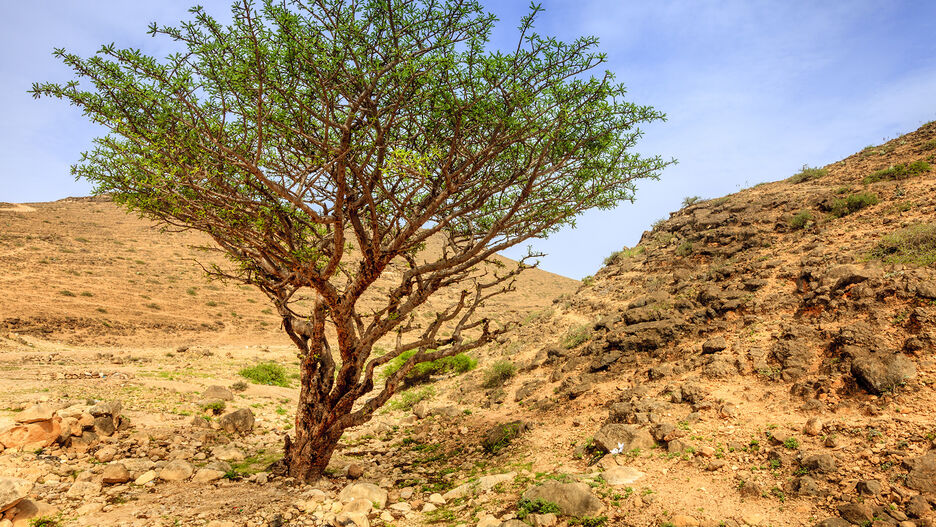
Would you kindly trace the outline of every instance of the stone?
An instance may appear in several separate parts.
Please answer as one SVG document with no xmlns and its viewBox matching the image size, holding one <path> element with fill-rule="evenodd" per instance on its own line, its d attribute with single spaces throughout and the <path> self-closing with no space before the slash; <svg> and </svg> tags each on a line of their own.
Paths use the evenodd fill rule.
<svg viewBox="0 0 936 527">
<path fill-rule="evenodd" d="M 819 493 L 819 487 L 816 480 L 808 476 L 803 476 L 796 480 L 795 487 L 799 496 L 817 496 Z"/>
<path fill-rule="evenodd" d="M 59 512 L 57 508 L 47 503 L 34 501 L 29 499 L 25 499 L 16 506 L 16 513 L 12 520 L 12 527 L 31 527 L 32 519 L 44 516 L 52 516 Z"/>
<path fill-rule="evenodd" d="M 909 470 L 906 480 L 906 486 L 923 493 L 932 494 L 936 494 L 936 452 L 931 451 L 925 455 L 911 459 L 905 462 Z"/>
<path fill-rule="evenodd" d="M 478 490 L 482 492 L 490 490 L 497 484 L 513 481 L 517 474 L 511 471 L 506 473 L 485 475 L 479 478 L 476 485 Z"/>
<path fill-rule="evenodd" d="M 882 490 L 882 485 L 879 481 L 875 480 L 865 480 L 857 482 L 856 489 L 860 495 L 861 494 L 875 496 L 880 494 Z"/>
<path fill-rule="evenodd" d="M 645 476 L 645 473 L 635 469 L 633 467 L 617 466 L 604 471 L 602 474 L 603 479 L 610 485 L 614 486 L 625 485 L 630 485 Z"/>
<path fill-rule="evenodd" d="M 81 480 L 79 479 L 74 482 L 66 493 L 66 497 L 77 500 L 87 501 L 101 493 L 101 485 L 93 481 Z"/>
<path fill-rule="evenodd" d="M 16 416 L 15 422 L 25 424 L 43 421 L 47 421 L 52 419 L 54 414 L 53 410 L 50 406 L 43 404 L 36 404 L 25 409 Z"/>
<path fill-rule="evenodd" d="M 679 514 L 671 517 L 670 522 L 674 527 L 699 527 L 699 520 L 691 516 Z"/>
<path fill-rule="evenodd" d="M 530 522 L 533 527 L 553 527 L 557 525 L 558 521 L 557 516 L 553 513 L 548 513 L 544 514 L 530 514 L 528 518 Z"/>
<path fill-rule="evenodd" d="M 0 478 L 0 512 L 5 511 L 15 506 L 25 499 L 34 486 L 32 482 L 18 478 L 5 478 Z"/>
<path fill-rule="evenodd" d="M 121 463 L 110 463 L 102 470 L 102 482 L 105 484 L 121 484 L 130 481 L 131 475 L 127 468 Z"/>
<path fill-rule="evenodd" d="M 501 527 L 502 521 L 491 515 L 486 515 L 488 516 L 481 517 L 478 522 L 477 527 Z"/>
<path fill-rule="evenodd" d="M 116 448 L 112 446 L 105 446 L 100 448 L 95 452 L 94 456 L 97 461 L 103 463 L 108 463 L 113 460 L 116 455 Z"/>
<path fill-rule="evenodd" d="M 113 416 L 103 415 L 94 418 L 93 427 L 96 434 L 103 436 L 110 436 L 116 431 L 116 427 Z"/>
<path fill-rule="evenodd" d="M 254 426 L 255 420 L 253 412 L 248 408 L 242 408 L 224 415 L 220 418 L 219 423 L 222 429 L 227 432 L 233 434 L 246 434 L 252 431 Z"/>
<path fill-rule="evenodd" d="M 379 510 L 386 506 L 388 495 L 387 491 L 371 483 L 357 482 L 347 486 L 338 494 L 338 500 L 345 503 L 357 498 L 365 499 L 374 504 Z"/>
<path fill-rule="evenodd" d="M 217 459 L 223 461 L 243 461 L 246 457 L 243 451 L 231 445 L 221 445 L 212 450 L 212 455 Z"/>
<path fill-rule="evenodd" d="M 832 517 L 824 520 L 818 523 L 816 527 L 852 527 L 852 524 L 846 520 L 836 517 Z"/>
<path fill-rule="evenodd" d="M 343 513 L 362 514 L 366 515 L 370 513 L 373 508 L 373 504 L 368 500 L 361 498 L 355 498 L 345 504 L 342 508 Z"/>
<path fill-rule="evenodd" d="M 832 268 L 827 271 L 822 278 L 822 282 L 823 286 L 828 286 L 830 290 L 835 291 L 851 285 L 865 281 L 877 275 L 873 270 L 848 264 L 850 265 L 840 265 Z"/>
<path fill-rule="evenodd" d="M 718 337 L 712 338 L 705 341 L 702 346 L 702 354 L 710 354 L 719 352 L 725 350 L 727 347 L 727 343 L 723 335 Z"/>
<path fill-rule="evenodd" d="M 647 430 L 638 427 L 634 425 L 620 424 L 613 423 L 604 425 L 594 437 L 594 445 L 602 451 L 609 452 L 616 449 L 623 453 L 631 451 L 637 448 L 646 449 L 652 448 L 655 444 L 653 438 Z"/>
<path fill-rule="evenodd" d="M 866 522 L 871 522 L 874 518 L 872 511 L 866 504 L 860 503 L 850 503 L 839 505 L 837 508 L 839 515 L 844 519 L 852 523 L 860 525 Z"/>
<path fill-rule="evenodd" d="M 823 429 L 824 425 L 822 421 L 819 417 L 812 417 L 808 419 L 804 427 L 803 431 L 806 435 L 813 436 L 817 436 L 821 434 Z"/>
<path fill-rule="evenodd" d="M 413 413 L 417 419 L 423 419 L 429 415 L 429 407 L 427 401 L 421 401 L 413 406 Z"/>
<path fill-rule="evenodd" d="M 916 376 L 916 365 L 904 355 L 897 353 L 867 353 L 853 359 L 851 367 L 851 373 L 859 384 L 869 392 L 875 394 L 881 394 L 892 390 L 899 385 Z"/>
<path fill-rule="evenodd" d="M 336 515 L 332 524 L 336 527 L 370 527 L 369 521 L 366 515 L 363 514 L 342 512 Z"/>
<path fill-rule="evenodd" d="M 814 454 L 806 456 L 802 461 L 802 466 L 811 471 L 816 471 L 826 473 L 830 473 L 835 471 L 837 465 L 834 458 L 829 454 Z"/>
<path fill-rule="evenodd" d="M 741 519 L 744 524 L 750 526 L 757 526 L 764 522 L 764 515 L 758 512 L 749 512 L 751 513 L 744 514 Z"/>
<path fill-rule="evenodd" d="M 122 402 L 114 400 L 116 401 L 102 402 L 93 405 L 87 412 L 94 417 L 107 416 L 115 417 L 120 415 L 122 408 Z"/>
<path fill-rule="evenodd" d="M 194 468 L 188 461 L 178 459 L 169 462 L 160 470 L 158 475 L 159 479 L 170 482 L 186 480 L 194 474 Z"/>
<path fill-rule="evenodd" d="M 143 473 L 134 480 L 134 484 L 140 486 L 144 485 L 153 481 L 157 478 L 157 472 L 154 470 L 148 470 Z"/>
<path fill-rule="evenodd" d="M 591 491 L 590 487 L 583 483 L 562 483 L 554 481 L 550 481 L 541 485 L 532 487 L 523 493 L 523 497 L 530 500 L 541 499 L 552 502 L 557 504 L 562 514 L 575 517 L 597 516 L 604 511 L 604 505 Z"/>
<path fill-rule="evenodd" d="M 216 385 L 212 385 L 207 388 L 203 394 L 204 399 L 219 399 L 225 401 L 230 401 L 234 399 L 234 395 L 232 391 L 224 387 Z"/>
<path fill-rule="evenodd" d="M 350 479 L 357 479 L 363 476 L 365 471 L 363 464 L 359 463 L 352 463 L 348 465 L 347 476 Z"/>
<path fill-rule="evenodd" d="M 199 483 L 206 483 L 219 480 L 219 479 L 223 478 L 226 473 L 225 471 L 218 470 L 210 468 L 199 468 L 192 477 L 192 481 Z"/>
<path fill-rule="evenodd" d="M 910 498 L 906 506 L 906 510 L 909 515 L 916 518 L 923 518 L 931 512 L 931 507 L 926 498 L 920 495 L 915 495 Z"/>
<path fill-rule="evenodd" d="M 482 447 L 489 453 L 496 453 L 522 434 L 529 429 L 528 425 L 519 420 L 507 423 L 499 424 L 486 431 L 481 443 Z"/>
<path fill-rule="evenodd" d="M 16 425 L 1 432 L 0 433 L 0 443 L 6 448 L 21 448 L 32 449 L 45 448 L 50 446 L 61 436 L 60 418 L 49 420 Z"/>
<path fill-rule="evenodd" d="M 446 501 L 440 493 L 434 493 L 429 496 L 428 501 L 433 504 L 438 506 L 445 505 Z"/>
</svg>

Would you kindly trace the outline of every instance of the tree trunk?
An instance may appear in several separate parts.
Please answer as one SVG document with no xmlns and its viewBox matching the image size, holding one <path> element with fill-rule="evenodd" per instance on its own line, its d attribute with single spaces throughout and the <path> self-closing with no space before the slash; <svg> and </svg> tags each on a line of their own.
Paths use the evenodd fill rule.
<svg viewBox="0 0 936 527">
<path fill-rule="evenodd" d="M 333 453 L 341 436 L 340 432 L 336 434 L 322 427 L 319 423 L 311 419 L 312 412 L 305 412 L 300 409 L 296 422 L 296 430 L 295 439 L 286 438 L 284 460 L 288 476 L 293 477 L 301 481 L 312 482 L 317 480 L 323 475 Z"/>
</svg>

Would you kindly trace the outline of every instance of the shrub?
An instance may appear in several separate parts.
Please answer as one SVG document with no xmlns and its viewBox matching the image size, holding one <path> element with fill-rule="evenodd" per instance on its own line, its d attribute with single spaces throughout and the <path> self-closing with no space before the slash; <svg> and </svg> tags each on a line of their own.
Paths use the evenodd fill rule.
<svg viewBox="0 0 936 527">
<path fill-rule="evenodd" d="M 230 389 L 235 392 L 242 392 L 246 390 L 248 386 L 245 382 L 241 381 L 237 381 L 231 385 Z"/>
<path fill-rule="evenodd" d="M 691 196 L 689 197 L 685 197 L 682 202 L 683 207 L 691 206 L 692 205 L 700 201 L 701 201 L 702 198 L 698 196 Z"/>
<path fill-rule="evenodd" d="M 686 241 L 678 246 L 675 252 L 676 255 L 682 257 L 688 256 L 692 254 L 694 248 L 692 242 Z"/>
<path fill-rule="evenodd" d="M 435 395 L 435 390 L 431 385 L 420 389 L 410 389 L 399 394 L 389 403 L 389 407 L 394 410 L 409 410 L 418 403 L 431 398 Z"/>
<path fill-rule="evenodd" d="M 200 406 L 203 411 L 210 412 L 215 415 L 220 415 L 225 408 L 225 402 L 222 400 L 218 400 L 202 404 Z"/>
<path fill-rule="evenodd" d="M 464 353 L 442 358 L 432 361 L 417 363 L 406 377 L 406 383 L 411 385 L 428 381 L 431 375 L 439 375 L 447 373 L 464 373 L 476 367 L 477 361 Z M 390 360 L 381 372 L 381 378 L 387 378 L 396 372 L 412 357 L 416 354 L 418 350 L 408 350 Z"/>
<path fill-rule="evenodd" d="M 560 513 L 560 508 L 556 503 L 540 498 L 536 498 L 532 500 L 525 498 L 521 498 L 518 503 L 516 517 L 521 520 L 525 520 L 529 514 L 537 514 Z"/>
<path fill-rule="evenodd" d="M 797 230 L 805 228 L 808 223 L 812 220 L 812 214 L 807 210 L 802 210 L 796 214 L 790 219 L 789 223 L 790 229 Z"/>
<path fill-rule="evenodd" d="M 570 526 L 574 526 L 579 525 L 583 527 L 603 527 L 607 524 L 608 516 L 598 516 L 596 517 L 583 517 L 571 518 L 568 523 Z"/>
<path fill-rule="evenodd" d="M 70 297 L 74 297 L 77 295 L 73 292 L 68 290 L 61 290 L 59 293 L 60 295 Z"/>
<path fill-rule="evenodd" d="M 237 374 L 257 384 L 286 387 L 290 386 L 289 376 L 284 366 L 273 362 L 264 362 L 254 366 L 241 369 Z"/>
<path fill-rule="evenodd" d="M 511 362 L 506 360 L 502 360 L 494 363 L 489 367 L 485 374 L 483 385 L 486 388 L 495 388 L 503 385 L 511 378 L 516 375 L 517 369 L 515 365 Z"/>
<path fill-rule="evenodd" d="M 864 184 L 875 183 L 881 181 L 906 179 L 912 177 L 928 172 L 931 168 L 930 164 L 923 160 L 919 160 L 908 164 L 898 164 L 885 169 L 879 170 L 874 172 L 863 179 Z"/>
<path fill-rule="evenodd" d="M 591 335 L 591 330 L 589 326 L 584 324 L 571 327 L 569 329 L 562 338 L 561 345 L 566 349 L 571 349 L 576 347 L 588 340 Z"/>
<path fill-rule="evenodd" d="M 936 265 L 936 223 L 912 225 L 895 231 L 883 237 L 872 251 L 872 257 L 881 259 L 887 263 L 913 264 L 923 266 Z"/>
<path fill-rule="evenodd" d="M 794 437 L 788 437 L 783 443 L 784 447 L 788 449 L 795 450 L 799 448 L 799 444 L 798 440 Z"/>
<path fill-rule="evenodd" d="M 29 527 L 59 527 L 63 525 L 63 522 L 61 514 L 57 514 L 53 516 L 41 516 L 30 519 L 28 522 Z"/>
<path fill-rule="evenodd" d="M 936 149 L 936 139 L 923 143 L 921 146 L 921 150 L 926 151 Z"/>
<path fill-rule="evenodd" d="M 863 192 L 851 195 L 844 199 L 840 198 L 834 200 L 832 204 L 831 213 L 834 217 L 842 217 L 860 210 L 869 206 L 876 205 L 880 201 L 877 195 L 873 193 Z"/>
<path fill-rule="evenodd" d="M 789 182 L 796 184 L 817 179 L 826 176 L 828 173 L 827 169 L 815 167 L 810 167 L 807 165 L 803 165 L 802 170 L 788 179 Z"/>
</svg>

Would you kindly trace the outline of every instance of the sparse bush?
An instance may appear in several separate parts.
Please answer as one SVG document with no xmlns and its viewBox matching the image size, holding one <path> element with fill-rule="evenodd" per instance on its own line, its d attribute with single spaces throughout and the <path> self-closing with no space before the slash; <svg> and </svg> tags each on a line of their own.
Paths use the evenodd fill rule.
<svg viewBox="0 0 936 527">
<path fill-rule="evenodd" d="M 926 151 L 936 149 L 936 139 L 925 142 L 921 146 L 921 150 Z"/>
<path fill-rule="evenodd" d="M 790 229 L 797 230 L 805 228 L 810 221 L 812 221 L 812 214 L 807 210 L 802 210 L 796 214 L 790 219 L 789 223 Z"/>
<path fill-rule="evenodd" d="M 691 206 L 692 205 L 702 200 L 702 198 L 698 196 L 688 196 L 690 197 L 685 197 L 682 202 L 683 207 Z"/>
<path fill-rule="evenodd" d="M 435 395 L 435 389 L 431 386 L 427 386 L 420 389 L 411 389 L 400 393 L 389 403 L 389 407 L 394 410 L 409 410 L 418 403 L 431 398 Z"/>
<path fill-rule="evenodd" d="M 599 516 L 595 517 L 582 517 L 572 518 L 568 521 L 568 525 L 572 526 L 593 527 L 603 527 L 607 524 L 608 516 Z"/>
<path fill-rule="evenodd" d="M 246 390 L 248 386 L 244 381 L 237 381 L 231 385 L 230 389 L 235 392 L 242 392 Z"/>
<path fill-rule="evenodd" d="M 200 407 L 204 412 L 210 412 L 215 415 L 220 415 L 224 410 L 226 406 L 224 400 L 217 400 L 202 404 Z"/>
<path fill-rule="evenodd" d="M 62 516 L 59 514 L 52 516 L 41 516 L 30 519 L 28 522 L 29 527 L 59 527 L 63 525 Z"/>
<path fill-rule="evenodd" d="M 872 257 L 881 259 L 887 263 L 912 264 L 922 266 L 928 266 L 936 264 L 936 223 L 918 224 L 903 228 L 884 236 L 871 253 Z"/>
<path fill-rule="evenodd" d="M 879 170 L 874 172 L 863 179 L 864 184 L 876 183 L 880 181 L 899 180 L 910 178 L 928 172 L 931 168 L 930 164 L 923 160 L 919 160 L 908 164 L 898 164 L 885 169 Z"/>
<path fill-rule="evenodd" d="M 828 174 L 828 170 L 823 168 L 814 167 L 810 167 L 807 165 L 803 165 L 802 170 L 788 179 L 789 182 L 796 184 L 821 178 Z"/>
<path fill-rule="evenodd" d="M 195 296 L 197 295 L 197 291 L 196 288 L 193 287 L 189 287 L 186 291 L 187 294 L 191 296 Z"/>
<path fill-rule="evenodd" d="M 406 377 L 406 384 L 412 385 L 428 381 L 430 376 L 448 373 L 464 373 L 476 367 L 477 361 L 466 354 L 462 353 L 449 357 L 445 357 L 432 361 L 417 363 Z M 387 378 L 396 372 L 412 357 L 416 354 L 418 350 L 409 350 L 390 360 L 380 374 L 382 378 Z"/>
<path fill-rule="evenodd" d="M 795 450 L 799 448 L 799 444 L 798 440 L 794 437 L 788 437 L 783 443 L 784 447 L 791 450 Z"/>
<path fill-rule="evenodd" d="M 237 374 L 257 384 L 278 386 L 283 387 L 290 387 L 289 376 L 284 366 L 273 362 L 264 362 L 254 366 L 241 369 Z"/>
<path fill-rule="evenodd" d="M 583 277 L 581 280 L 583 286 L 587 287 L 591 286 L 594 282 L 594 277 L 591 275 L 590 275 Z"/>
<path fill-rule="evenodd" d="M 584 324 L 582 325 L 577 325 L 569 328 L 569 329 L 562 338 L 561 343 L 562 347 L 566 349 L 571 349 L 576 347 L 588 340 L 591 335 L 591 330 L 589 326 Z"/>
<path fill-rule="evenodd" d="M 684 257 L 688 256 L 692 254 L 694 248 L 692 243 L 688 241 L 685 241 L 677 247 L 675 253 L 677 256 Z"/>
<path fill-rule="evenodd" d="M 74 297 L 77 295 L 73 292 L 68 290 L 61 290 L 59 293 L 60 295 L 68 297 Z"/>
<path fill-rule="evenodd" d="M 837 217 L 842 217 L 860 210 L 869 206 L 876 205 L 880 200 L 876 194 L 867 192 L 860 192 L 843 199 L 841 198 L 835 199 L 832 204 L 831 211 L 832 216 Z"/>
<path fill-rule="evenodd" d="M 541 498 L 531 499 L 523 498 L 518 501 L 516 517 L 521 520 L 525 520 L 529 514 L 546 514 L 551 513 L 558 514 L 561 512 L 558 504 Z"/>
<path fill-rule="evenodd" d="M 511 362 L 503 359 L 492 364 L 485 373 L 483 385 L 486 388 L 494 388 L 502 386 L 511 378 L 515 376 L 517 371 L 516 366 Z"/>
</svg>

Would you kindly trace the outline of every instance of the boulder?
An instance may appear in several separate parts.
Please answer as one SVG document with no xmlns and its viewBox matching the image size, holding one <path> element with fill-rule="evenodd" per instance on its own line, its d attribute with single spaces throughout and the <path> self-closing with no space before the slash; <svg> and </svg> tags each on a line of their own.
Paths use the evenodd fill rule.
<svg viewBox="0 0 936 527">
<path fill-rule="evenodd" d="M 719 352 L 724 350 L 727 348 L 727 344 L 726 339 L 722 336 L 712 338 L 705 341 L 702 346 L 702 354 L 710 354 Z"/>
<path fill-rule="evenodd" d="M 205 399 L 217 399 L 225 401 L 230 401 L 234 399 L 234 395 L 232 391 L 227 388 L 218 385 L 208 386 L 203 395 Z"/>
<path fill-rule="evenodd" d="M 244 453 L 239 449 L 231 445 L 222 445 L 213 449 L 212 454 L 216 459 L 223 461 L 243 461 L 246 457 Z"/>
<path fill-rule="evenodd" d="M 96 417 L 107 416 L 116 417 L 120 415 L 122 408 L 122 402 L 114 400 L 116 401 L 102 402 L 98 403 L 89 408 L 88 412 L 91 416 Z"/>
<path fill-rule="evenodd" d="M 37 404 L 25 409 L 16 416 L 15 421 L 18 423 L 31 423 L 51 420 L 54 414 L 53 410 L 50 406 L 42 404 Z"/>
<path fill-rule="evenodd" d="M 496 453 L 501 449 L 505 447 L 513 440 L 518 437 L 530 427 L 521 421 L 514 421 L 512 422 L 497 425 L 487 431 L 485 434 L 481 444 L 486 451 L 490 453 Z"/>
<path fill-rule="evenodd" d="M 25 499 L 33 487 L 33 483 L 23 479 L 17 478 L 0 478 L 0 512 L 5 511 L 15 506 Z"/>
<path fill-rule="evenodd" d="M 122 463 L 112 463 L 105 467 L 102 472 L 102 482 L 105 484 L 120 484 L 125 483 L 131 480 L 131 475 L 127 468 Z"/>
<path fill-rule="evenodd" d="M 634 425 L 612 423 L 604 425 L 594 437 L 594 443 L 596 447 L 605 452 L 610 452 L 616 449 L 621 452 L 627 452 L 637 448 L 648 449 L 653 447 L 655 443 L 649 432 Z"/>
<path fill-rule="evenodd" d="M 869 392 L 875 394 L 881 394 L 893 389 L 916 375 L 916 365 L 904 355 L 896 353 L 868 353 L 857 357 L 852 361 L 851 372 L 857 382 Z"/>
<path fill-rule="evenodd" d="M 56 418 L 49 420 L 16 425 L 10 428 L 0 432 L 0 444 L 7 448 L 44 448 L 53 444 L 59 437 L 61 433 L 60 418 Z"/>
<path fill-rule="evenodd" d="M 175 460 L 166 464 L 158 474 L 159 479 L 166 481 L 182 481 L 187 479 L 193 475 L 194 471 L 194 467 L 186 461 L 182 460 Z"/>
<path fill-rule="evenodd" d="M 94 432 L 100 436 L 111 436 L 116 430 L 116 426 L 114 417 L 107 415 L 102 415 L 94 418 L 93 424 Z"/>
<path fill-rule="evenodd" d="M 253 430 L 255 420 L 253 412 L 248 408 L 243 408 L 223 415 L 220 419 L 219 423 L 222 429 L 231 434 L 247 434 Z"/>
<path fill-rule="evenodd" d="M 153 481 L 157 478 L 157 472 L 154 470 L 148 470 L 143 473 L 134 480 L 134 484 L 140 486 L 144 485 Z"/>
<path fill-rule="evenodd" d="M 828 287 L 833 291 L 841 289 L 850 285 L 862 282 L 874 277 L 877 273 L 870 269 L 864 268 L 854 265 L 840 265 L 832 268 L 827 271 L 822 278 L 822 285 Z"/>
<path fill-rule="evenodd" d="M 354 499 L 364 499 L 373 504 L 380 510 L 386 506 L 388 495 L 387 491 L 371 483 L 357 482 L 347 486 L 338 494 L 338 500 L 343 503 L 347 503 Z"/>
<path fill-rule="evenodd" d="M 591 491 L 590 487 L 583 483 L 562 483 L 555 481 L 549 481 L 542 485 L 531 487 L 523 494 L 523 498 L 531 500 L 541 499 L 558 504 L 561 514 L 574 517 L 598 516 L 605 509 L 604 505 Z"/>
<path fill-rule="evenodd" d="M 802 461 L 802 466 L 811 471 L 816 471 L 826 473 L 830 473 L 836 471 L 836 459 L 829 454 L 821 453 L 823 454 L 814 454 L 806 456 Z"/>
<path fill-rule="evenodd" d="M 15 513 L 12 519 L 12 527 L 31 527 L 36 523 L 30 520 L 40 517 L 45 516 L 52 516 L 59 512 L 57 508 L 47 503 L 34 501 L 29 499 L 25 499 L 16 506 Z"/>
<path fill-rule="evenodd" d="M 604 471 L 602 474 L 603 479 L 610 485 L 614 486 L 623 485 L 628 485 L 632 484 L 644 476 L 646 474 L 631 467 L 617 466 Z"/>
<path fill-rule="evenodd" d="M 907 487 L 925 493 L 936 494 L 936 452 L 931 451 L 925 455 L 911 459 L 905 463 L 909 469 L 906 481 Z"/>
<path fill-rule="evenodd" d="M 209 468 L 199 468 L 192 478 L 193 482 L 205 483 L 215 481 L 220 479 L 226 475 L 224 471 L 217 470 Z"/>
<path fill-rule="evenodd" d="M 854 524 L 861 525 L 870 522 L 875 518 L 869 506 L 862 503 L 850 503 L 837 506 L 840 517 Z"/>
</svg>

